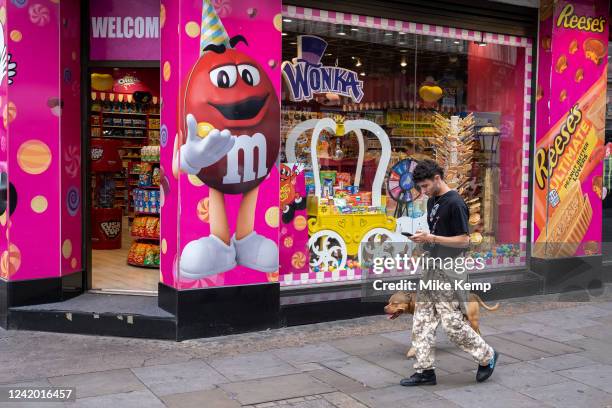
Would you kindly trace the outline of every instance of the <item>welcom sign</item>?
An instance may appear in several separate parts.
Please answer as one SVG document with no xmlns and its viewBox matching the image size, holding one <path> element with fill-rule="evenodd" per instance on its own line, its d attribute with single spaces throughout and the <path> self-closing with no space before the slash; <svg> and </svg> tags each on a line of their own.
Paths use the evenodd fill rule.
<svg viewBox="0 0 612 408">
<path fill-rule="evenodd" d="M 90 4 L 90 59 L 95 60 L 159 60 L 160 52 L 160 6 L 159 1 L 153 0 L 92 0 Z"/>
</svg>

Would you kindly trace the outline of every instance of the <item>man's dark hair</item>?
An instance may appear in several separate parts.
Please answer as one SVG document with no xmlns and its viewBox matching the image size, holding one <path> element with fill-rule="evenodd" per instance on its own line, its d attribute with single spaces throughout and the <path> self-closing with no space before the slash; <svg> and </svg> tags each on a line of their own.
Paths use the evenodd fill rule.
<svg viewBox="0 0 612 408">
<path fill-rule="evenodd" d="M 440 166 L 434 161 L 427 159 L 419 162 L 415 168 L 413 172 L 413 182 L 418 183 L 424 181 L 427 179 L 433 179 L 436 175 L 440 175 L 441 180 L 444 178 L 444 169 Z"/>
</svg>

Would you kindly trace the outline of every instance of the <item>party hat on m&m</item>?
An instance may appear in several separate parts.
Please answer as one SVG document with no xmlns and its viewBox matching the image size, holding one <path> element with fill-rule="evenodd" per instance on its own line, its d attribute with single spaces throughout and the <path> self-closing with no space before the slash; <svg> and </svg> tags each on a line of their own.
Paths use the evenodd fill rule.
<svg viewBox="0 0 612 408">
<path fill-rule="evenodd" d="M 201 28 L 200 45 L 200 55 L 202 54 L 205 47 L 212 44 L 219 45 L 224 45 L 228 48 L 230 48 L 229 37 L 211 1 L 212 0 L 203 0 Z"/>
</svg>

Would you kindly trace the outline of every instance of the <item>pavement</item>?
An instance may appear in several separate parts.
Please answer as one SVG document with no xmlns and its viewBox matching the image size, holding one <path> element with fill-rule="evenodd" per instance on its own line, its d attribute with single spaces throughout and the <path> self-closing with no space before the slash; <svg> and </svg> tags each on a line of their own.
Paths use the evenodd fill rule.
<svg viewBox="0 0 612 408">
<path fill-rule="evenodd" d="M 476 363 L 449 342 L 442 331 L 438 330 L 437 367 L 438 386 L 408 388 L 399 386 L 400 379 L 411 374 L 413 361 L 404 357 L 410 342 L 411 316 L 391 321 L 377 316 L 221 337 L 178 342 L 0 330 L 0 386 L 41 386 L 76 387 L 77 401 L 69 403 L 0 403 L 0 407 L 120 407 L 290 408 L 513 407 L 612 407 L 612 286 L 588 302 L 561 301 L 558 297 L 542 296 L 503 301 L 499 312 L 482 312 L 481 327 L 485 339 L 502 354 L 498 366 L 487 383 L 475 384 Z"/>
</svg>

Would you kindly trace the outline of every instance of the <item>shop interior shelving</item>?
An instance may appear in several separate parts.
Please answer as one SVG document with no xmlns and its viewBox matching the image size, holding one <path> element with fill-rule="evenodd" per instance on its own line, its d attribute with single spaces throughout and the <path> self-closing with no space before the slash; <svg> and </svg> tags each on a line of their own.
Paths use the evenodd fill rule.
<svg viewBox="0 0 612 408">
<path fill-rule="evenodd" d="M 119 151 L 123 164 L 123 171 L 114 176 L 116 184 L 115 206 L 124 208 L 124 214 L 132 219 L 134 215 L 133 207 L 130 199 L 132 191 L 136 186 L 138 180 L 132 170 L 135 163 L 140 162 L 140 149 L 152 140 L 158 143 L 159 139 L 159 105 L 153 103 L 143 104 L 96 99 L 91 101 L 92 107 L 90 114 L 90 134 L 92 138 L 98 138 L 113 139 L 123 141 Z"/>
</svg>

